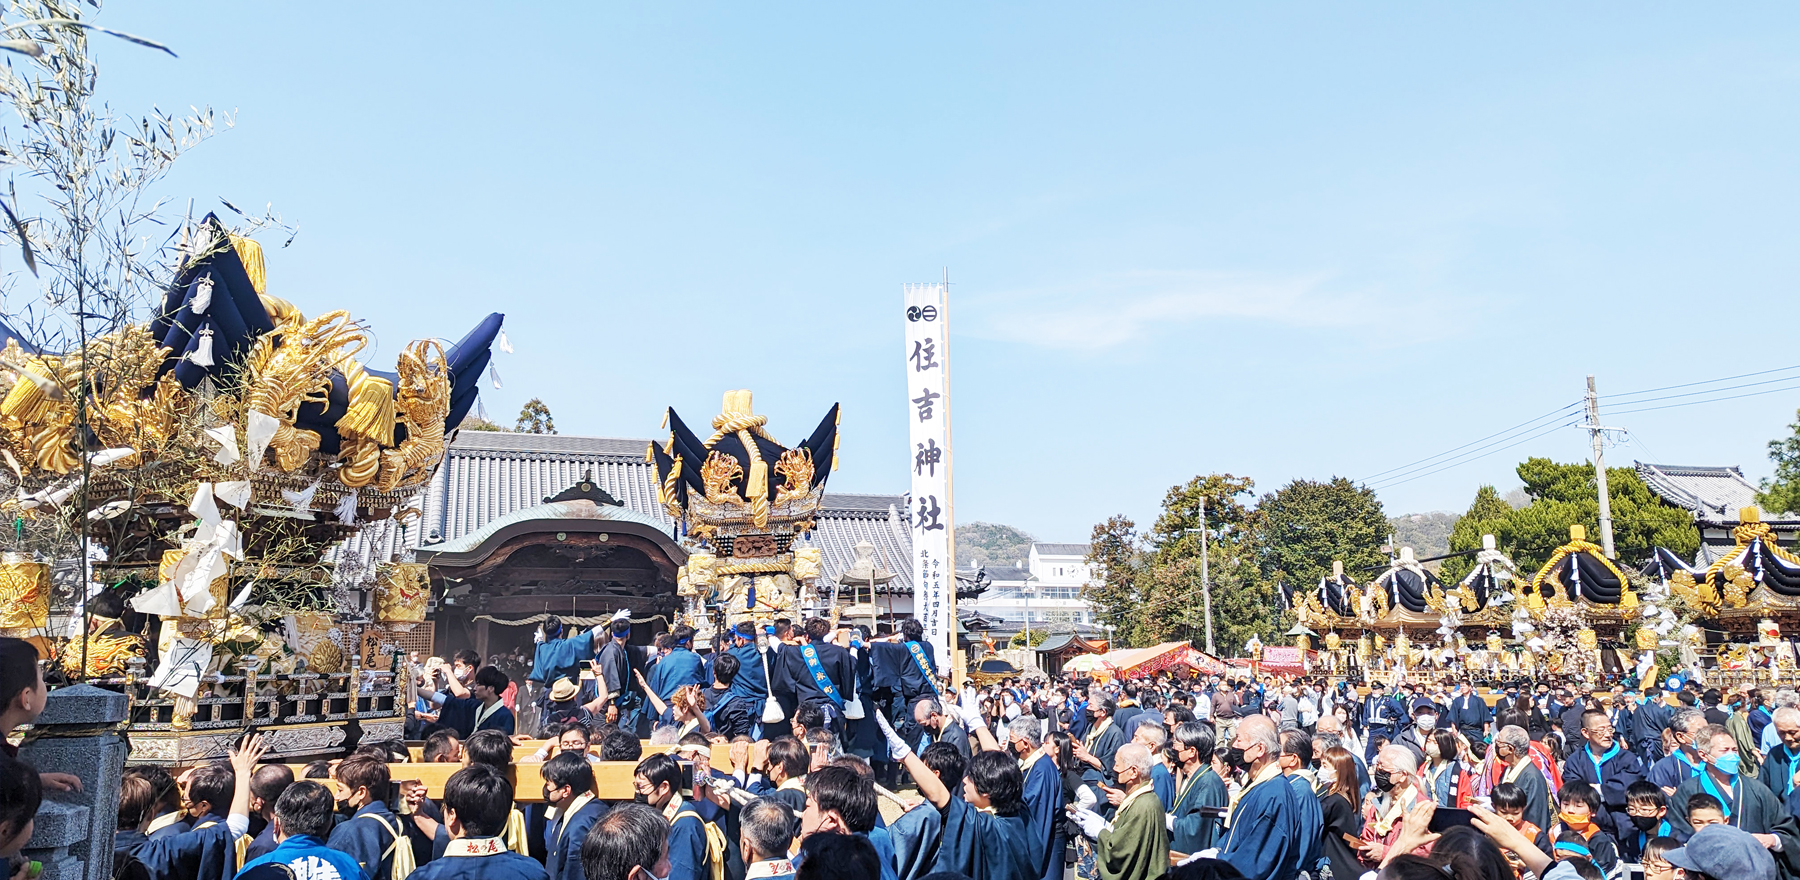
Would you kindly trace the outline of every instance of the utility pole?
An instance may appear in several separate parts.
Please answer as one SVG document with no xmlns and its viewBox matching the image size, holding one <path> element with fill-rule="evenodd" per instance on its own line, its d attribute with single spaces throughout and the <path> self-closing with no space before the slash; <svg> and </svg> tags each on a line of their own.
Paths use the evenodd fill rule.
<svg viewBox="0 0 1800 880">
<path fill-rule="evenodd" d="M 1604 554 L 1608 558 L 1615 558 L 1612 521 L 1606 469 L 1604 460 L 1602 428 L 1599 422 L 1595 377 L 1590 374 L 1587 378 L 1586 404 L 1587 422 L 1586 427 L 1591 437 L 1593 462 L 1596 470 L 1599 508 L 1599 526 Z"/>
<path fill-rule="evenodd" d="M 1208 568 L 1209 545 L 1206 526 L 1205 497 L 1201 495 L 1199 508 L 1202 546 L 1202 580 L 1206 651 L 1210 655 L 1216 656 L 1213 633 L 1213 622 L 1210 597 L 1210 584 Z"/>
</svg>

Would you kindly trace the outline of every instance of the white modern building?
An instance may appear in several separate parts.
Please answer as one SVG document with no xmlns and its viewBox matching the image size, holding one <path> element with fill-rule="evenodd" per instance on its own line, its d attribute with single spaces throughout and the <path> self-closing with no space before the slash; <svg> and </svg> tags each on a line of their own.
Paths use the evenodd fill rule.
<svg viewBox="0 0 1800 880">
<path fill-rule="evenodd" d="M 1089 580 L 1091 569 L 1087 561 L 1089 544 L 1033 543 L 1026 559 L 988 565 L 983 570 L 989 581 L 988 589 L 977 598 L 959 604 L 959 610 L 973 610 L 987 616 L 1019 625 L 1027 621 L 1034 625 L 1092 624 L 1092 612 L 1082 596 L 1082 590 Z"/>
</svg>

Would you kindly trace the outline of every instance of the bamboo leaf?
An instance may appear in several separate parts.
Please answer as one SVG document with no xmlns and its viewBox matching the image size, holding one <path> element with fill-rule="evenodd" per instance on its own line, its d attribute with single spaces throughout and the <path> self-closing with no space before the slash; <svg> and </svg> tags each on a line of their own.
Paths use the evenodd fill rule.
<svg viewBox="0 0 1800 880">
<path fill-rule="evenodd" d="M 173 57 L 179 57 L 167 46 L 150 39 L 81 21 L 76 19 L 60 18 L 49 18 L 24 21 L 1 29 L 0 33 L 12 32 L 35 26 L 52 26 L 73 27 L 101 32 L 134 43 L 163 51 Z"/>
<path fill-rule="evenodd" d="M 44 51 L 40 44 L 32 40 L 0 40 L 0 50 L 11 51 L 37 58 L 43 57 Z"/>
<path fill-rule="evenodd" d="M 38 275 L 34 254 L 29 242 L 25 229 L 12 210 L 4 201 L 0 201 L 0 210 L 4 211 L 6 217 L 11 224 L 20 241 L 21 245 L 23 258 L 28 268 L 34 276 Z"/>
</svg>

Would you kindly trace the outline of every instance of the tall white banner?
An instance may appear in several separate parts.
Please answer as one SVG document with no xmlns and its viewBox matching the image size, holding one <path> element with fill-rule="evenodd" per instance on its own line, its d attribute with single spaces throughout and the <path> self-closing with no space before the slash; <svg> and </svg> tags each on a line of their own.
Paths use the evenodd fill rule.
<svg viewBox="0 0 1800 880">
<path fill-rule="evenodd" d="M 904 286 L 907 405 L 912 476 L 910 513 L 914 579 L 914 616 L 923 623 L 927 640 L 934 645 L 939 673 L 950 674 L 954 632 L 954 578 L 951 548 L 951 500 L 950 496 L 949 405 L 947 377 L 947 284 L 914 284 Z"/>
</svg>

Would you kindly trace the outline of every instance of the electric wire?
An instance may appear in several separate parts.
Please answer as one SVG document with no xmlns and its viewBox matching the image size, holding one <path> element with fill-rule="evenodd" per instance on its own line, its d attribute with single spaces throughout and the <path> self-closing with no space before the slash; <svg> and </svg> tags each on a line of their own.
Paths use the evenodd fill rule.
<svg viewBox="0 0 1800 880">
<path fill-rule="evenodd" d="M 1800 380 L 1800 376 L 1783 376 L 1777 378 L 1741 384 L 1661 396 L 1627 401 L 1621 401 L 1614 405 L 1631 406 L 1656 401 L 1713 394 L 1728 391 Z M 1617 396 L 1603 395 L 1598 398 L 1602 401 L 1614 400 Z"/>
<path fill-rule="evenodd" d="M 1621 415 L 1720 402 L 1793 390 L 1800 390 L 1800 383 L 1783 387 L 1715 398 L 1664 405 L 1611 411 L 1608 415 Z"/>
<path fill-rule="evenodd" d="M 1781 372 L 1787 372 L 1800 369 L 1800 365 L 1784 367 L 1713 379 L 1647 389 L 1604 395 L 1602 399 L 1609 397 L 1626 397 L 1657 392 L 1717 383 Z"/>
<path fill-rule="evenodd" d="M 1394 468 L 1369 475 L 1362 482 L 1371 482 L 1388 475 L 1397 475 L 1396 472 L 1408 471 L 1420 465 L 1425 465 L 1491 439 L 1513 434 L 1521 429 L 1532 430 L 1531 426 L 1557 416 L 1572 408 L 1582 406 L 1582 401 L 1578 400 L 1517 425 L 1472 441 L 1438 454 Z"/>
<path fill-rule="evenodd" d="M 1542 430 L 1517 439 L 1510 443 L 1494 448 L 1482 447 L 1459 456 L 1454 460 L 1443 462 L 1434 468 L 1389 479 L 1378 484 L 1370 484 L 1369 488 L 1376 490 L 1386 489 L 1449 470 L 1552 434 L 1560 430 L 1580 424 L 1581 420 L 1577 419 L 1552 425 Z"/>
</svg>

